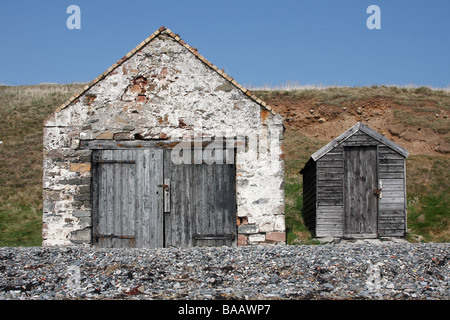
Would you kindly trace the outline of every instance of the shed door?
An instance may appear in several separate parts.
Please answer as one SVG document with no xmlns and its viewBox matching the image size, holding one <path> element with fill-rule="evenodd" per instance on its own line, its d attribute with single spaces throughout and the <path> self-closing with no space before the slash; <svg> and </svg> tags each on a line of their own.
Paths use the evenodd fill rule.
<svg viewBox="0 0 450 320">
<path fill-rule="evenodd" d="M 174 164 L 170 157 L 170 150 L 165 150 L 164 175 L 165 180 L 170 182 L 170 212 L 165 212 L 165 245 L 178 247 L 201 246 L 231 246 L 237 244 L 236 207 L 236 170 L 234 164 Z"/>
<path fill-rule="evenodd" d="M 93 244 L 102 247 L 146 247 L 150 248 L 175 246 L 179 247 L 235 245 L 237 241 L 235 175 L 235 164 L 184 164 L 176 165 L 171 161 L 170 150 L 154 149 L 135 149 L 130 150 L 93 150 L 93 181 L 92 185 L 93 215 Z"/>
<path fill-rule="evenodd" d="M 163 247 L 163 219 L 162 208 L 163 194 L 157 183 L 163 181 L 163 151 L 158 149 L 148 149 L 144 150 L 93 150 L 93 180 L 92 184 L 93 216 L 93 244 L 102 247 Z"/>
<path fill-rule="evenodd" d="M 358 147 L 344 147 L 344 238 L 377 238 L 377 224 L 378 216 L 377 212 L 378 202 L 378 196 L 374 192 L 377 188 L 378 183 L 377 174 L 377 151 L 376 146 L 362 146 Z"/>
</svg>

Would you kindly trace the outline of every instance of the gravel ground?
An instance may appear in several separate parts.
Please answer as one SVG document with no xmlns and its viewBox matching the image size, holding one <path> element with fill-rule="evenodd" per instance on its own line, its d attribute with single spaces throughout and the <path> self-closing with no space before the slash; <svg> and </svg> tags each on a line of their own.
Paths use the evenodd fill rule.
<svg viewBox="0 0 450 320">
<path fill-rule="evenodd" d="M 73 247 L 38 247 L 0 248 L 0 299 L 52 300 L 71 299 L 156 299 L 160 300 L 173 299 L 234 299 L 254 300 L 259 299 L 306 299 L 310 300 L 323 299 L 396 299 L 431 299 L 450 300 L 450 243 L 435 244 L 398 244 L 392 243 L 370 244 L 341 244 L 320 245 L 289 245 L 247 247 L 136 249 L 108 249 Z"/>
</svg>

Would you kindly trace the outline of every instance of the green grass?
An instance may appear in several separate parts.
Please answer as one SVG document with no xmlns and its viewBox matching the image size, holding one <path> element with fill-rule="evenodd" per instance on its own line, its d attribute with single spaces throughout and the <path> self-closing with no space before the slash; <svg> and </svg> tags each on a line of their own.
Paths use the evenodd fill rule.
<svg viewBox="0 0 450 320">
<path fill-rule="evenodd" d="M 37 211 L 27 206 L 16 206 L 7 210 L 0 210 L 0 226 L 1 242 L 2 246 L 40 246 L 42 241 L 41 237 L 42 223 L 41 221 L 42 217 L 42 212 Z"/>
<path fill-rule="evenodd" d="M 302 216 L 303 200 L 301 193 L 302 191 L 302 183 L 297 180 L 299 179 L 288 178 L 285 182 L 285 198 L 286 202 L 285 207 L 285 219 L 287 228 L 286 232 L 287 242 L 289 244 L 318 244 L 321 242 L 314 240 L 304 224 Z"/>
<path fill-rule="evenodd" d="M 449 238 L 448 230 L 450 226 L 450 218 L 449 209 L 450 203 L 448 199 L 441 196 L 436 196 L 431 194 L 431 195 L 418 197 L 417 201 L 410 202 L 409 209 L 409 216 L 408 220 L 409 224 L 409 232 L 408 239 L 412 242 L 448 242 Z"/>
<path fill-rule="evenodd" d="M 407 186 L 408 230 L 408 240 L 420 242 L 450 242 L 450 158 L 442 156 L 438 157 L 434 157 L 421 155 L 412 155 L 407 160 Z"/>
</svg>

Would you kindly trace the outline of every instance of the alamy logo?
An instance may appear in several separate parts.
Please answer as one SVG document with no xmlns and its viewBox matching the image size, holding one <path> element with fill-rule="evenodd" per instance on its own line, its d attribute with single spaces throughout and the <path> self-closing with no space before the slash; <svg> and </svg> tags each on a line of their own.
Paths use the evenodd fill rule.
<svg viewBox="0 0 450 320">
<path fill-rule="evenodd" d="M 72 14 L 67 18 L 66 22 L 66 25 L 69 30 L 77 29 L 81 29 L 81 11 L 79 6 L 75 5 L 70 5 L 69 7 L 68 5 L 66 12 L 68 14 Z"/>
<path fill-rule="evenodd" d="M 225 136 L 218 133 L 214 133 L 214 139 L 195 138 L 185 137 L 178 143 L 173 148 L 171 152 L 171 159 L 174 164 L 199 164 L 203 163 L 210 164 L 242 164 L 247 161 L 255 161 L 259 159 L 265 159 L 270 164 L 277 165 L 281 152 L 277 147 L 280 138 L 277 130 L 265 132 L 263 129 L 260 133 L 246 134 L 238 134 Z"/>
<path fill-rule="evenodd" d="M 371 5 L 367 8 L 366 12 L 367 14 L 371 14 L 368 18 L 366 22 L 366 24 L 367 28 L 371 30 L 376 29 L 381 29 L 381 10 L 379 6 L 375 5 Z"/>
</svg>

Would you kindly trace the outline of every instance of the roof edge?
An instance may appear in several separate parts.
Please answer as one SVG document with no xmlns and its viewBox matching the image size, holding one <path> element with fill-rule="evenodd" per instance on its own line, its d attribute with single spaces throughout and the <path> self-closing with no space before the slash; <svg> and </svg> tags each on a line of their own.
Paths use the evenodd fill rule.
<svg viewBox="0 0 450 320">
<path fill-rule="evenodd" d="M 354 134 L 359 130 L 361 122 L 358 122 L 349 129 L 344 132 L 336 138 L 331 141 L 323 147 L 310 156 L 314 161 L 316 161 L 326 154 L 331 150 L 343 142 Z"/>
<path fill-rule="evenodd" d="M 226 80 L 232 84 L 243 93 L 262 107 L 274 115 L 277 114 L 273 111 L 272 107 L 252 93 L 247 89 L 241 85 L 234 79 L 209 61 L 205 57 L 198 53 L 197 49 L 193 48 L 181 39 L 178 35 L 174 33 L 168 28 L 162 26 L 158 29 L 128 53 L 100 75 L 88 84 L 78 93 L 69 98 L 66 102 L 59 106 L 45 121 L 46 123 L 53 114 L 61 111 L 67 107 L 80 97 L 96 84 L 105 78 L 117 68 L 121 66 L 126 61 L 159 35 L 164 33 L 172 38 L 187 49 L 206 65 L 215 71 Z"/>
</svg>

